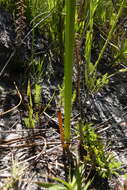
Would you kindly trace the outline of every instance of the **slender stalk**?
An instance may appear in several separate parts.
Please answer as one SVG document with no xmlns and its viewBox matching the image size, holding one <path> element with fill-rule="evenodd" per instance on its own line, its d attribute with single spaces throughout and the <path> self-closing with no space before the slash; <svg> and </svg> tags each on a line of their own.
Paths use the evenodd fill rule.
<svg viewBox="0 0 127 190">
<path fill-rule="evenodd" d="M 64 107 L 65 117 L 64 121 L 65 131 L 65 140 L 68 145 L 70 142 L 70 124 L 71 110 L 72 104 L 71 106 L 72 92 L 72 76 L 73 58 L 73 53 L 74 35 L 74 30 L 75 14 L 75 10 L 76 0 L 66 0 L 66 5 L 65 3 L 66 9 L 66 17 L 65 34 L 65 50 L 64 67 L 64 88 L 65 86 L 64 93 Z"/>
<path fill-rule="evenodd" d="M 117 15 L 113 25 L 112 26 L 107 38 L 107 39 L 101 51 L 97 60 L 95 64 L 95 68 L 96 68 L 99 62 L 102 57 L 105 50 L 109 42 L 109 40 L 110 40 L 113 33 L 116 25 L 121 14 L 123 8 L 124 2 L 126 0 L 123 0 L 121 4 Z"/>
</svg>

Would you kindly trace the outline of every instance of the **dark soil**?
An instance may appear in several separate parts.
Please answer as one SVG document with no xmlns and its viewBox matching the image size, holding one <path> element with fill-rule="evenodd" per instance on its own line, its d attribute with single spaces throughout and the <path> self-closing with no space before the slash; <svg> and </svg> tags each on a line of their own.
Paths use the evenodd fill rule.
<svg viewBox="0 0 127 190">
<path fill-rule="evenodd" d="M 49 80 L 45 79 L 42 83 L 42 94 L 43 110 L 56 89 L 56 94 L 49 109 L 40 116 L 39 123 L 37 123 L 35 129 L 27 129 L 24 124 L 23 118 L 27 115 L 27 102 L 25 93 L 26 87 L 22 85 L 25 78 L 23 73 L 17 76 L 11 73 L 9 77 L 6 73 L 5 77 L 1 78 L 0 87 L 1 112 L 9 110 L 19 103 L 19 97 L 13 83 L 15 80 L 23 99 L 22 104 L 17 108 L 4 115 L 1 114 L 0 125 L 0 148 L 1 152 L 0 161 L 0 187 L 6 186 L 11 178 L 11 168 L 15 159 L 18 163 L 18 167 L 24 169 L 22 177 L 17 184 L 17 188 L 22 189 L 39 189 L 35 182 L 50 182 L 52 177 L 61 177 L 62 179 L 66 179 L 64 163 L 66 159 L 64 156 L 61 144 L 57 118 L 57 93 L 58 95 L 57 81 Z M 97 177 L 94 183 L 95 189 L 99 190 L 114 189 L 117 183 L 123 183 L 123 175 L 127 170 L 126 164 L 127 162 L 127 156 L 126 152 L 127 146 L 127 116 L 126 111 L 127 107 L 126 102 L 126 75 L 119 75 L 112 79 L 109 84 L 96 94 L 90 96 L 85 102 L 84 98 L 86 98 L 85 89 L 81 89 L 81 95 L 80 100 L 82 103 L 82 117 L 86 118 L 88 121 L 94 123 L 96 131 L 103 139 L 103 140 L 107 146 L 107 150 L 113 153 L 117 161 L 122 163 L 121 169 L 119 172 L 119 177 L 108 181 L 105 181 Z M 76 104 L 73 109 L 72 134 L 74 129 L 74 126 L 79 116 L 79 108 Z M 72 140 L 73 147 L 77 146 L 77 140 Z M 50 73 L 50 69 L 47 68 L 47 72 Z"/>
</svg>

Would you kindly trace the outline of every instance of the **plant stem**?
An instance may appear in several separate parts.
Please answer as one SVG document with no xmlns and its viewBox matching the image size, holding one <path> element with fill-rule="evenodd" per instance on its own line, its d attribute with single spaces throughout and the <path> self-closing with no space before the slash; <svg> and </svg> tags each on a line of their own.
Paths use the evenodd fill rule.
<svg viewBox="0 0 127 190">
<path fill-rule="evenodd" d="M 113 25 L 112 26 L 107 38 L 107 39 L 101 51 L 97 60 L 95 64 L 95 68 L 96 68 L 100 60 L 101 59 L 106 48 L 108 43 L 109 43 L 109 41 L 111 38 L 113 32 L 117 23 L 122 11 L 124 2 L 126 0 L 123 0 L 120 7 L 117 15 Z"/>
<path fill-rule="evenodd" d="M 70 142 L 70 124 L 71 110 L 72 88 L 72 76 L 73 58 L 73 53 L 74 35 L 74 31 L 75 13 L 75 9 L 76 1 L 74 0 L 66 0 L 66 18 L 65 35 L 65 51 L 64 68 L 64 88 L 65 86 L 64 95 L 64 106 L 65 118 L 64 122 L 65 130 L 65 140 L 68 145 Z"/>
</svg>

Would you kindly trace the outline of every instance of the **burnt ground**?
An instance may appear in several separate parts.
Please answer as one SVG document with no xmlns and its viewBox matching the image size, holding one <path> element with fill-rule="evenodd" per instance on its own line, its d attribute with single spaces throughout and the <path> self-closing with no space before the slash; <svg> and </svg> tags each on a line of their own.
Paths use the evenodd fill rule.
<svg viewBox="0 0 127 190">
<path fill-rule="evenodd" d="M 34 129 L 26 128 L 23 120 L 28 114 L 27 110 L 26 83 L 23 81 L 27 80 L 26 74 L 20 73 L 17 75 L 12 72 L 1 78 L 0 85 L 0 112 L 3 113 L 7 110 L 11 111 L 9 113 L 0 115 L 0 189 L 9 189 L 8 184 L 13 182 L 12 169 L 14 166 L 18 172 L 14 175 L 17 181 L 14 185 L 15 189 L 22 189 L 20 190 L 29 189 L 45 189 L 37 187 L 36 182 L 52 182 L 51 177 L 59 177 L 66 180 L 66 172 L 64 165 L 67 161 L 62 149 L 57 118 L 57 100 L 59 92 L 58 89 L 58 78 L 62 76 L 62 65 L 60 75 L 60 65 L 57 71 L 57 67 L 51 67 L 47 67 L 47 76 L 51 76 L 48 81 L 48 77 L 44 77 L 40 84 L 42 85 L 42 104 L 40 117 Z M 124 178 L 123 176 L 127 170 L 127 126 L 127 107 L 126 103 L 127 97 L 126 74 L 118 75 L 111 79 L 108 85 L 104 87 L 101 91 L 86 98 L 86 91 L 82 82 L 81 83 L 80 99 L 82 107 L 82 117 L 86 118 L 87 121 L 94 123 L 95 131 L 103 138 L 103 142 L 106 144 L 107 150 L 113 154 L 117 161 L 122 163 L 121 167 L 119 170 L 119 176 L 115 177 L 115 176 L 110 180 L 105 182 L 101 179 L 95 181 L 95 187 L 90 189 L 104 190 L 113 189 L 115 190 L 118 183 L 120 185 L 124 183 Z M 79 105 L 74 104 L 72 118 L 72 131 L 73 135 L 72 142 L 72 153 L 78 142 L 76 141 L 75 130 L 76 121 L 80 118 Z M 22 103 L 12 111 L 10 109 L 18 105 L 20 98 L 13 83 L 15 81 L 22 97 Z M 47 110 L 43 111 L 51 98 L 52 100 Z"/>
<path fill-rule="evenodd" d="M 12 111 L 4 115 L 1 114 L 0 123 L 0 152 L 1 150 L 0 159 L 0 189 L 8 189 L 7 185 L 11 180 L 11 172 L 14 159 L 18 165 L 14 166 L 18 169 L 17 177 L 21 175 L 22 180 L 19 180 L 18 184 L 16 185 L 16 189 L 38 189 L 37 185 L 35 185 L 35 182 L 40 181 L 49 181 L 52 176 L 64 177 L 65 176 L 64 172 L 63 153 L 60 141 L 60 137 L 58 129 L 57 119 L 51 115 L 46 112 L 42 114 L 40 119 L 41 123 L 37 124 L 35 129 L 28 129 L 24 126 L 23 117 L 25 110 L 23 100 L 20 106 Z M 18 104 L 20 99 L 14 86 L 11 79 L 11 81 L 7 78 L 1 79 L 1 85 L 0 83 L 1 91 L 0 97 L 1 103 L 1 112 L 8 110 Z M 22 94 L 22 91 L 19 92 Z"/>
</svg>

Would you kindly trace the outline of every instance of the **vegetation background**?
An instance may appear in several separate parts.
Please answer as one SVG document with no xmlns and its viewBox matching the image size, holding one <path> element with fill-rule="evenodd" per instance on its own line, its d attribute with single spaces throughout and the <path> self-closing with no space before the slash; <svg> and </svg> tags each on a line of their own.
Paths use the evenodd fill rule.
<svg viewBox="0 0 127 190">
<path fill-rule="evenodd" d="M 0 0 L 0 6 L 12 15 L 14 21 L 16 34 L 14 50 L 26 47 L 27 42 L 29 37 L 31 37 L 31 49 L 27 60 L 21 62 L 19 61 L 16 62 L 17 68 L 20 66 L 27 69 L 27 84 L 26 95 L 28 99 L 27 106 L 27 116 L 23 119 L 26 127 L 34 130 L 40 123 L 39 119 L 46 110 L 53 106 L 51 103 L 58 95 L 54 94 L 50 99 L 42 112 L 42 95 L 41 97 L 42 89 L 41 83 L 44 79 L 51 80 L 52 76 L 46 76 L 46 70 L 50 62 L 55 68 L 59 67 L 62 74 L 58 76 L 57 91 L 59 94 L 59 99 L 56 106 L 58 117 L 58 123 L 63 152 L 67 159 L 66 168 L 66 179 L 54 178 L 59 184 L 52 183 L 36 182 L 42 188 L 55 189 L 83 190 L 94 187 L 96 174 L 105 180 L 118 175 L 118 170 L 121 166 L 107 150 L 106 146 L 95 131 L 94 124 L 87 121 L 83 113 L 83 109 L 81 101 L 81 95 L 82 85 L 84 85 L 86 101 L 92 96 L 101 91 L 105 85 L 110 84 L 110 80 L 115 76 L 127 72 L 127 0 L 121 0 L 48 0 Z M 42 34 L 47 41 L 47 51 L 37 54 L 35 46 L 36 42 L 36 38 L 38 34 Z M 73 110 L 78 109 L 79 121 L 75 124 L 76 134 L 72 133 L 71 121 L 73 117 Z M 74 137 L 78 138 L 79 150 L 79 154 L 74 154 L 70 147 L 71 142 Z M 14 176 L 9 185 L 14 189 L 16 179 Z M 73 161 L 73 169 L 74 173 L 71 175 Z M 62 116 L 64 119 L 64 123 L 62 123 Z M 23 70 L 25 76 L 26 74 Z"/>
</svg>

